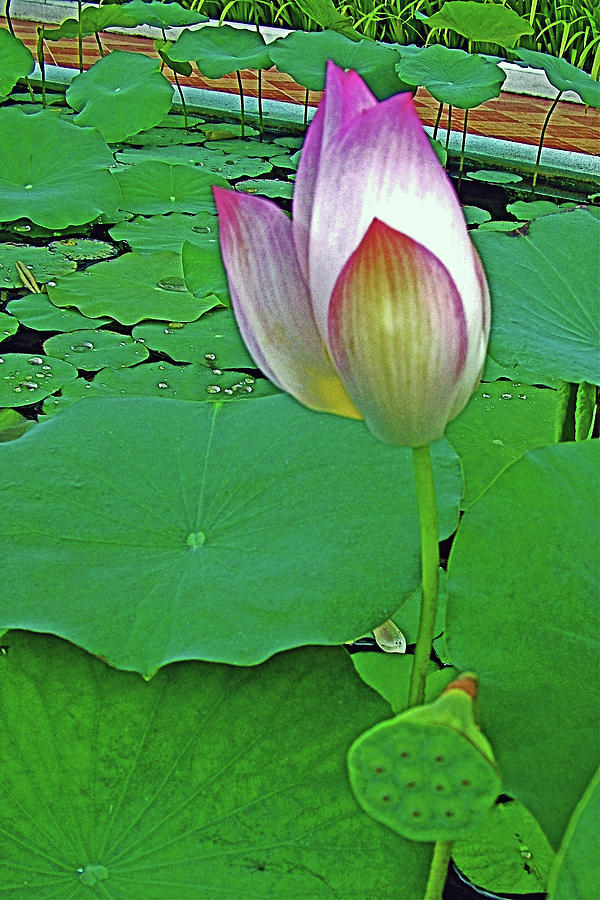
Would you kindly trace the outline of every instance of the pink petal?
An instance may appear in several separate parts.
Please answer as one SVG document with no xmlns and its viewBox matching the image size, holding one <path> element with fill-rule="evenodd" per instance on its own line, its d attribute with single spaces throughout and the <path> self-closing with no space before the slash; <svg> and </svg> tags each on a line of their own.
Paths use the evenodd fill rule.
<svg viewBox="0 0 600 900">
<path fill-rule="evenodd" d="M 335 139 L 338 132 L 363 110 L 376 105 L 377 101 L 360 76 L 354 71 L 346 72 L 329 60 L 327 67 L 325 93 L 307 132 L 296 177 L 293 204 L 294 237 L 298 256 L 305 278 L 308 278 L 308 243 L 314 196 L 322 148 Z"/>
<path fill-rule="evenodd" d="M 342 271 L 334 288 L 329 314 L 329 341 L 332 358 L 349 393 L 373 434 L 389 443 L 407 446 L 422 446 L 438 439 L 443 434 L 462 384 L 468 352 L 467 325 L 460 296 L 453 280 L 443 263 L 421 244 L 376 219 Z"/>
<path fill-rule="evenodd" d="M 220 244 L 236 318 L 240 331 L 250 353 L 258 366 L 271 381 L 310 408 L 360 419 L 328 357 L 327 352 L 315 325 L 309 295 L 296 258 L 291 222 L 282 210 L 269 200 L 213 187 L 219 219 Z"/>
<path fill-rule="evenodd" d="M 310 227 L 309 252 L 309 282 L 317 324 L 325 340 L 329 300 L 336 280 L 349 257 L 359 245 L 373 219 L 377 218 L 421 244 L 433 253 L 448 269 L 462 297 L 478 296 L 478 283 L 471 245 L 460 205 L 450 182 L 431 148 L 415 109 L 411 93 L 403 93 L 365 109 L 341 126 L 322 146 L 316 187 L 312 198 L 313 212 Z"/>
</svg>

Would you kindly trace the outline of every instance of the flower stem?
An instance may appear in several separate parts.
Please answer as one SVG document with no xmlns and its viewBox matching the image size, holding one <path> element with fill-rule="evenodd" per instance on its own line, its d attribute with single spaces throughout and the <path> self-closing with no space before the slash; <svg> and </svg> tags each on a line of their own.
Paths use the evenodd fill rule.
<svg viewBox="0 0 600 900">
<path fill-rule="evenodd" d="M 424 704 L 427 672 L 433 641 L 438 599 L 439 543 L 437 507 L 429 446 L 413 448 L 413 461 L 420 526 L 421 541 L 422 585 L 421 607 L 417 640 L 409 687 L 408 708 Z"/>
<path fill-rule="evenodd" d="M 442 900 L 442 894 L 446 879 L 448 867 L 451 855 L 452 841 L 439 841 L 435 844 L 434 853 L 424 896 L 424 900 Z"/>
</svg>

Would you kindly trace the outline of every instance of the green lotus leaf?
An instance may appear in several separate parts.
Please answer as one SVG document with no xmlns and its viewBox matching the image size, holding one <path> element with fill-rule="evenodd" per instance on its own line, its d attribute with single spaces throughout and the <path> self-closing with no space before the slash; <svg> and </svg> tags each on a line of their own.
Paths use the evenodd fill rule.
<svg viewBox="0 0 600 900">
<path fill-rule="evenodd" d="M 220 308 L 206 313 L 197 320 L 189 323 L 171 322 L 166 327 L 164 323 L 144 322 L 133 329 L 132 334 L 136 340 L 142 340 L 151 349 L 166 355 L 175 361 L 182 362 L 200 363 L 211 368 L 232 369 L 247 367 L 252 368 L 254 364 L 241 337 L 232 311 Z"/>
<path fill-rule="evenodd" d="M 527 224 L 525 221 L 499 220 L 494 220 L 492 221 L 485 222 L 480 225 L 478 230 L 485 232 L 515 232 Z"/>
<path fill-rule="evenodd" d="M 256 32 L 225 25 L 217 27 L 208 27 L 197 30 L 185 30 L 169 50 L 169 57 L 175 61 L 185 61 L 194 60 L 199 72 L 207 78 L 216 79 L 237 70 L 270 68 L 272 64 L 270 54 L 263 37 Z"/>
<path fill-rule="evenodd" d="M 523 48 L 515 48 L 514 53 L 530 67 L 544 70 L 549 81 L 558 91 L 575 91 L 586 105 L 596 108 L 600 108 L 600 83 L 583 70 L 569 63 L 564 59 L 555 57 L 548 54 Z"/>
<path fill-rule="evenodd" d="M 512 47 L 521 36 L 533 34 L 533 27 L 510 8 L 496 3 L 487 4 L 472 0 L 447 0 L 439 11 L 423 20 L 428 27 L 439 29 L 449 29 L 472 41 L 498 44 L 506 48 Z"/>
<path fill-rule="evenodd" d="M 499 893 L 534 894 L 545 890 L 554 852 L 538 823 L 524 805 L 516 801 L 496 803 L 484 826 L 472 839 L 456 841 L 452 848 L 452 858 L 463 874 L 473 883 L 489 892 Z"/>
<path fill-rule="evenodd" d="M 463 212 L 467 225 L 478 225 L 491 219 L 491 214 L 486 210 L 472 206 L 463 206 Z"/>
<path fill-rule="evenodd" d="M 271 157 L 271 161 L 274 167 L 282 169 L 286 169 L 295 172 L 298 167 L 300 159 L 300 153 L 297 153 L 291 156 L 289 155 L 282 155 L 275 157 Z"/>
<path fill-rule="evenodd" d="M 267 396 L 279 392 L 266 378 L 255 379 L 244 372 L 229 371 L 216 373 L 203 365 L 193 365 L 177 366 L 162 362 L 140 364 L 132 368 L 103 368 L 90 382 L 80 377 L 62 388 L 60 396 L 47 398 L 43 405 L 43 412 L 47 415 L 52 415 L 63 410 L 67 406 L 84 398 L 103 397 L 150 397 L 201 402 L 237 401 Z"/>
<path fill-rule="evenodd" d="M 554 420 L 556 401 L 556 391 L 533 387 L 529 385 L 501 381 L 493 383 L 480 385 L 465 409 L 448 427 L 447 436 L 461 459 L 465 481 L 465 491 L 462 502 L 463 508 L 467 509 L 494 480 L 500 472 L 531 448 L 554 442 Z"/>
<path fill-rule="evenodd" d="M 385 621 L 420 582 L 419 533 L 410 450 L 377 443 L 361 422 L 311 412 L 286 395 L 279 394 L 241 403 L 205 403 L 147 398 L 98 399 L 73 404 L 15 441 L 0 447 L 1 466 L 10 475 L 0 487 L 0 503 L 12 513 L 1 521 L 4 553 L 0 627 L 27 627 L 58 634 L 121 667 L 149 675 L 170 661 L 199 658 L 252 666 L 280 650 L 303 644 L 338 644 Z M 442 538 L 455 530 L 461 483 L 458 459 L 444 439 L 432 446 Z M 43 542 L 31 523 L 46 523 Z M 47 475 L 48 459 L 52 461 L 52 482 Z"/>
<path fill-rule="evenodd" d="M 60 118 L 53 112 L 46 110 L 27 115 L 16 108 L 1 108 L 0 113 L 0 144 L 3 148 L 2 166 L 0 170 L 0 221 L 9 222 L 26 217 L 36 224 L 53 229 L 90 222 L 103 212 L 110 214 L 118 208 L 120 197 L 119 185 L 108 169 L 114 160 L 111 152 L 96 129 L 81 128 Z"/>
<path fill-rule="evenodd" d="M 596 537 L 600 528 L 598 504 L 590 499 L 598 496 L 600 465 L 600 443 L 593 440 L 534 448 L 506 469 L 463 515 L 448 564 L 446 624 L 446 641 L 450 660 L 457 668 L 477 671 L 485 691 L 485 728 L 503 774 L 504 791 L 527 806 L 555 847 L 559 844 L 573 810 L 598 764 L 598 665 L 596 637 L 600 626 L 597 598 L 598 572 Z"/>
<path fill-rule="evenodd" d="M 451 49 L 440 44 L 422 48 L 419 53 L 408 56 L 395 65 L 396 72 L 408 84 L 425 87 L 434 98 L 440 102 L 464 109 L 469 109 L 499 95 L 506 76 L 497 64 L 491 62 L 476 54 L 471 54 L 459 49 Z"/>
<path fill-rule="evenodd" d="M 11 301 L 7 305 L 7 310 L 21 323 L 31 329 L 42 331 L 71 331 L 96 327 L 107 324 L 111 318 L 101 318 L 90 319 L 75 309 L 63 309 L 56 307 L 45 293 L 31 293 Z"/>
<path fill-rule="evenodd" d="M 268 160 L 234 154 L 225 155 L 216 150 L 218 142 L 214 142 L 211 150 L 204 147 L 177 146 L 159 147 L 148 146 L 131 150 L 122 150 L 117 153 L 118 162 L 131 163 L 136 163 L 149 160 L 177 165 L 186 164 L 196 166 L 206 172 L 214 172 L 227 178 L 239 178 L 244 175 L 262 175 L 270 172 L 274 164 Z"/>
<path fill-rule="evenodd" d="M 83 36 L 89 36 L 113 27 L 130 28 L 143 24 L 152 25 L 156 27 L 184 26 L 208 21 L 206 17 L 194 11 L 186 9 L 176 2 L 144 2 L 144 0 L 131 0 L 129 2 L 118 5 L 113 4 L 100 7 L 89 6 L 82 9 L 80 19 L 70 18 L 62 22 L 58 29 L 44 29 L 44 39 L 59 40 L 63 38 L 76 38 L 80 32 Z"/>
<path fill-rule="evenodd" d="M 108 315 L 122 324 L 131 325 L 146 319 L 193 321 L 215 304 L 214 300 L 202 301 L 195 298 L 185 287 L 180 254 L 165 252 L 145 255 L 131 252 L 124 254 L 116 259 L 98 263 L 81 272 L 76 272 L 62 279 L 56 286 L 47 288 L 51 302 L 58 307 L 77 307 L 84 315 L 94 318 Z"/>
<path fill-rule="evenodd" d="M 600 339 L 597 287 L 600 277 L 600 257 L 598 253 L 600 222 L 585 209 L 573 209 L 535 219 L 517 232 L 507 234 L 476 231 L 472 237 L 482 258 L 490 287 L 494 314 L 489 350 L 492 357 L 505 366 L 521 366 L 559 380 L 600 384 L 598 348 Z"/>
<path fill-rule="evenodd" d="M 267 142 L 263 142 L 256 140 L 249 140 L 241 138 L 226 138 L 217 140 L 210 140 L 206 142 L 206 148 L 212 150 L 218 150 L 230 157 L 238 158 L 251 157 L 266 158 L 279 155 L 281 152 L 281 148 L 274 144 Z"/>
<path fill-rule="evenodd" d="M 555 859 L 549 879 L 548 890 L 549 900 L 584 900 L 600 895 L 600 868 L 598 863 L 597 840 L 599 829 L 600 791 L 599 774 L 597 771 L 577 805 L 574 811 Z"/>
<path fill-rule="evenodd" d="M 198 900 L 199 896 L 325 900 L 369 895 L 376 883 L 378 900 L 396 900 L 399 869 L 406 898 L 423 896 L 432 848 L 413 846 L 369 819 L 355 804 L 344 772 L 343 751 L 358 733 L 386 714 L 386 703 L 352 674 L 352 665 L 341 648 L 308 648 L 281 655 L 259 667 L 247 669 L 193 662 L 169 666 L 147 683 L 135 675 L 109 669 L 101 661 L 54 637 L 13 632 L 3 638 L 2 675 L 2 729 L 4 846 L 3 883 L 8 894 L 26 896 L 22 883 L 35 884 L 35 900 L 109 896 L 115 900 Z"/>
<path fill-rule="evenodd" d="M 41 355 L 35 355 L 20 353 L 8 353 L 0 357 L 0 407 L 15 407 L 33 404 L 43 399 L 77 377 L 77 369 L 63 360 Z"/>
<path fill-rule="evenodd" d="M 154 126 L 163 119 L 170 109 L 173 98 L 173 87 L 167 78 L 160 72 L 158 61 L 139 53 L 113 50 L 95 63 L 87 70 L 75 76 L 66 92 L 66 101 L 79 113 L 72 119 L 76 124 L 95 127 L 106 141 L 115 142 Z"/>
<path fill-rule="evenodd" d="M 521 176 L 514 173 L 491 170 L 480 170 L 469 172 L 467 176 L 469 180 L 481 181 L 493 184 L 512 184 L 521 182 L 523 180 Z"/>
<path fill-rule="evenodd" d="M 293 183 L 275 179 L 251 179 L 253 180 L 242 181 L 237 183 L 235 189 L 246 193 L 257 194 L 272 198 L 277 197 L 291 199 L 293 195 Z"/>
<path fill-rule="evenodd" d="M 188 62 L 180 62 L 172 60 L 169 56 L 169 50 L 172 45 L 172 42 L 165 40 L 155 40 L 154 44 L 155 48 L 164 64 L 174 72 L 181 75 L 188 77 L 192 74 L 192 65 Z"/>
<path fill-rule="evenodd" d="M 34 59 L 30 51 L 18 37 L 12 35 L 7 29 L 0 28 L 0 100 L 9 94 L 19 79 L 31 75 L 35 67 Z"/>
<path fill-rule="evenodd" d="M 218 225 L 216 217 L 205 212 L 194 216 L 177 213 L 145 217 L 139 216 L 128 222 L 120 223 L 108 231 L 113 240 L 126 241 L 133 250 L 139 253 L 152 253 L 162 251 L 180 252 L 184 240 L 202 246 L 209 246 L 218 242 Z"/>
<path fill-rule="evenodd" d="M 0 410 L 0 442 L 5 442 L 18 439 L 23 434 L 36 424 L 35 420 L 28 419 L 15 410 L 6 408 Z"/>
<path fill-rule="evenodd" d="M 19 321 L 15 316 L 4 313 L 0 313 L 0 341 L 2 341 L 16 333 L 19 326 Z"/>
<path fill-rule="evenodd" d="M 559 211 L 561 207 L 557 203 L 546 200 L 538 200 L 536 201 L 517 201 L 507 205 L 506 211 L 520 220 L 530 221 L 535 218 L 542 215 L 548 215 Z M 572 204 L 572 208 L 577 204 Z"/>
<path fill-rule="evenodd" d="M 181 255 L 183 274 L 186 287 L 195 297 L 204 298 L 212 294 L 217 296 L 222 304 L 227 306 L 231 305 L 229 294 L 227 277 L 222 260 L 219 244 L 199 246 L 197 244 L 185 241 L 182 247 Z"/>
<path fill-rule="evenodd" d="M 212 191 L 212 185 L 228 187 L 230 183 L 219 174 L 204 172 L 192 165 L 171 165 L 165 162 L 146 161 L 122 169 L 115 175 L 122 191 L 122 208 L 130 212 L 148 215 L 160 213 L 177 212 L 197 213 L 204 211 L 216 213 Z"/>
<path fill-rule="evenodd" d="M 334 31 L 310 32 L 295 31 L 269 45 L 270 58 L 279 70 L 291 75 L 294 80 L 310 90 L 324 90 L 326 63 L 330 59 L 340 67 L 357 71 L 378 99 L 384 99 L 403 90 L 408 90 L 409 86 L 400 81 L 394 67 L 400 57 L 397 49 L 373 41 L 363 40 L 356 42 Z"/>
<path fill-rule="evenodd" d="M 131 0 L 117 7 L 119 14 L 135 20 L 134 25 L 144 24 L 160 28 L 181 27 L 207 22 L 208 18 L 196 10 L 188 9 L 175 2 L 164 2 L 157 0 Z"/>
<path fill-rule="evenodd" d="M 61 255 L 71 260 L 95 260 L 106 259 L 111 257 L 117 255 L 118 251 L 115 246 L 107 242 L 90 238 L 65 238 L 58 241 L 53 241 L 48 245 L 48 249 L 53 252 Z"/>
<path fill-rule="evenodd" d="M 315 22 L 323 29 L 330 29 L 334 31 L 339 32 L 355 40 L 359 40 L 362 36 L 353 28 L 353 17 L 346 15 L 341 15 L 333 0 L 295 0 L 296 6 L 300 8 L 305 15 Z"/>
<path fill-rule="evenodd" d="M 122 368 L 135 365 L 148 357 L 149 352 L 143 345 L 133 340 L 130 336 L 105 330 L 93 329 L 60 334 L 47 339 L 42 346 L 48 355 L 65 360 L 81 370 L 96 371 L 106 367 Z"/>
<path fill-rule="evenodd" d="M 0 286 L 11 289 L 24 287 L 15 263 L 22 262 L 37 282 L 41 284 L 72 271 L 76 270 L 76 263 L 62 256 L 54 254 L 47 248 L 25 244 L 3 243 L 0 258 Z"/>
<path fill-rule="evenodd" d="M 138 147 L 153 147 L 191 144 L 195 145 L 204 140 L 205 138 L 204 132 L 196 129 L 182 130 L 180 126 L 170 124 L 170 120 L 172 113 L 165 120 L 168 124 L 162 123 L 144 132 L 139 133 L 124 141 L 127 144 L 132 144 Z"/>
</svg>

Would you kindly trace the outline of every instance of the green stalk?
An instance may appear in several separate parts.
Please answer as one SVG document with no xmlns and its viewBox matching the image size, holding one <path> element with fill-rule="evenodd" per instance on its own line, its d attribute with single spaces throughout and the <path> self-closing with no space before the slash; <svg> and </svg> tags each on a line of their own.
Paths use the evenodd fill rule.
<svg viewBox="0 0 600 900">
<path fill-rule="evenodd" d="M 13 37 L 16 37 L 11 17 L 10 12 L 10 6 L 11 0 L 6 0 L 5 12 L 4 13 L 7 23 L 8 28 Z"/>
<path fill-rule="evenodd" d="M 425 685 L 433 641 L 438 599 L 439 555 L 439 539 L 437 506 L 429 446 L 413 448 L 413 465 L 420 525 L 422 574 L 422 591 L 420 617 L 416 647 L 410 681 L 408 699 L 408 707 L 423 705 L 425 698 Z"/>
<path fill-rule="evenodd" d="M 453 841 L 439 841 L 435 843 L 434 852 L 425 893 L 424 900 L 442 900 L 442 894 L 447 875 L 448 866 L 450 861 Z"/>
<path fill-rule="evenodd" d="M 82 0 L 77 0 L 77 5 L 78 15 L 77 19 L 78 25 L 78 57 L 79 69 L 80 73 L 83 72 L 83 42 L 81 23 L 82 4 Z"/>
<path fill-rule="evenodd" d="M 173 73 L 174 79 L 180 98 L 182 106 L 184 119 L 184 127 L 187 128 L 188 126 L 188 121 L 187 108 L 184 94 L 177 75 L 177 72 L 173 69 Z"/>
<path fill-rule="evenodd" d="M 433 133 L 432 137 L 434 141 L 437 136 L 438 131 L 444 103 L 440 103 L 438 109 L 435 121 Z"/>
<path fill-rule="evenodd" d="M 439 533 L 436 495 L 429 446 L 412 448 L 416 492 L 420 526 L 422 575 L 420 620 L 408 694 L 408 708 L 421 705 L 425 702 L 425 691 L 427 674 L 433 642 L 438 600 L 439 570 Z M 451 853 L 452 842 L 438 841 L 435 845 L 424 900 L 441 900 Z"/>
<path fill-rule="evenodd" d="M 460 155 L 460 160 L 457 185 L 457 192 L 459 193 L 461 188 L 464 166 L 465 149 L 468 123 L 468 119 L 469 109 L 465 109 L 464 118 L 464 122 Z"/>
<path fill-rule="evenodd" d="M 575 441 L 575 416 L 578 385 L 575 383 L 560 381 L 557 387 L 555 413 L 555 442 Z"/>
<path fill-rule="evenodd" d="M 563 92 L 559 90 L 559 93 L 551 105 L 545 118 L 540 135 L 540 139 L 532 179 L 532 186 L 530 195 L 531 199 L 535 198 L 535 191 L 537 179 L 539 172 L 539 167 L 545 134 L 549 123 L 550 118 Z"/>
<path fill-rule="evenodd" d="M 245 112 L 244 97 L 243 88 L 240 70 L 236 70 L 236 73 L 238 85 L 240 100 L 240 110 L 241 132 L 241 137 L 244 137 L 245 131 Z"/>
<path fill-rule="evenodd" d="M 36 50 L 37 58 L 41 76 L 41 101 L 42 109 L 46 109 L 46 85 L 45 72 L 44 49 L 44 26 L 42 25 L 37 28 L 38 36 Z"/>
</svg>

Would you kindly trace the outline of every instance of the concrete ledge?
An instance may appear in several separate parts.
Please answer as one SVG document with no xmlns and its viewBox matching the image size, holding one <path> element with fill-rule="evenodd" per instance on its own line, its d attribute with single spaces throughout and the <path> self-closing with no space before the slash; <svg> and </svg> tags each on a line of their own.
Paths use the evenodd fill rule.
<svg viewBox="0 0 600 900">
<path fill-rule="evenodd" d="M 548 80 L 544 71 L 501 60 L 499 64 L 506 74 L 506 79 L 502 87 L 502 92 L 507 92 L 551 99 L 555 99 L 559 92 Z M 76 3 L 63 0 L 13 0 L 10 8 L 12 18 L 57 25 L 67 18 L 76 18 L 77 10 Z M 112 28 L 108 31 L 157 39 L 164 37 L 162 30 L 155 27 L 143 25 L 136 28 Z M 267 44 L 290 33 L 289 29 L 263 26 L 260 31 Z M 565 91 L 560 99 L 569 102 L 582 103 L 580 96 L 573 91 Z M 168 40 L 175 40 L 185 28 L 169 28 L 164 31 Z M 218 20 L 211 20 L 207 23 L 188 26 L 189 31 L 218 24 Z M 254 26 L 240 23 L 226 22 L 233 27 L 245 30 L 254 30 Z M 83 3 L 84 8 L 95 4 Z"/>
</svg>

